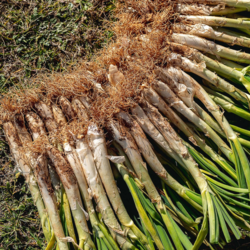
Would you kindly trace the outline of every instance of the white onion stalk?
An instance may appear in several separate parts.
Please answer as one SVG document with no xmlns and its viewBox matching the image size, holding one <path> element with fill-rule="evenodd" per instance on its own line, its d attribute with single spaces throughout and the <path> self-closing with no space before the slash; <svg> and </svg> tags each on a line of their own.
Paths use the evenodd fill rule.
<svg viewBox="0 0 250 250">
<path fill-rule="evenodd" d="M 136 176 L 135 171 L 126 154 L 123 150 L 121 146 L 115 141 L 112 142 L 112 143 L 118 152 L 119 156 L 123 156 L 124 158 L 124 164 L 129 171 L 131 174 L 132 172 L 132 175 Z M 135 180 L 137 180 L 137 177 L 135 177 Z M 139 179 L 138 180 L 139 182 Z"/>
<path fill-rule="evenodd" d="M 250 115 L 249 111 L 246 110 L 241 108 L 236 105 L 229 102 L 217 96 L 215 96 L 211 94 L 209 94 L 209 97 L 219 106 L 225 110 L 230 113 L 232 113 L 249 121 L 250 121 Z"/>
<path fill-rule="evenodd" d="M 33 140 L 36 140 L 39 136 L 48 134 L 46 132 L 46 130 L 44 124 L 41 119 L 37 119 L 36 120 L 37 116 L 36 114 L 32 112 L 28 112 L 25 116 L 31 130 L 31 132 Z M 61 200 L 61 193 L 60 184 L 60 180 L 58 176 L 54 167 L 49 164 L 48 167 L 50 174 L 53 187 L 56 193 L 56 194 L 58 201 Z"/>
<path fill-rule="evenodd" d="M 221 135 L 225 137 L 225 136 L 224 132 L 216 121 L 204 110 L 193 100 L 194 96 L 196 92 L 196 90 L 193 85 L 191 78 L 187 78 L 185 82 L 184 82 L 180 79 L 179 74 L 176 75 L 174 74 L 177 69 L 170 67 L 166 69 L 163 69 L 158 67 L 155 71 L 157 74 L 160 80 L 168 84 L 168 85 L 181 100 L 191 109 L 196 113 L 210 126 L 217 132 Z M 169 75 L 173 76 L 174 81 L 170 81 L 169 79 Z M 188 75 L 186 73 L 182 71 L 184 75 Z M 179 71 L 176 73 L 179 73 L 180 69 Z"/>
<path fill-rule="evenodd" d="M 250 93 L 250 81 L 245 78 L 245 74 L 247 73 L 246 69 L 242 69 L 241 71 L 234 69 L 210 58 L 196 51 L 193 52 L 192 56 L 198 63 L 205 62 L 207 67 L 211 70 L 212 70 L 216 72 L 223 77 L 228 79 L 231 80 L 232 78 L 237 80 L 238 82 L 243 84 L 249 93 Z"/>
<path fill-rule="evenodd" d="M 76 178 L 71 168 L 67 162 L 63 157 L 58 150 L 50 145 L 46 145 L 46 151 L 48 155 L 55 167 L 57 173 L 62 183 L 65 190 L 76 226 L 79 237 L 79 242 L 80 240 L 79 246 L 85 249 L 95 249 L 95 245 L 93 243 L 89 233 L 85 215 L 81 208 L 83 207 L 79 191 Z M 34 141 L 36 136 L 40 136 L 44 133 L 38 134 L 37 126 L 44 127 L 42 120 L 34 113 L 30 112 L 26 116 L 28 123 L 33 135 Z M 39 132 L 43 130 L 40 127 Z"/>
<path fill-rule="evenodd" d="M 212 40 L 216 40 L 222 42 L 232 45 L 237 45 L 250 48 L 250 39 L 242 37 L 235 36 L 222 32 L 215 30 L 211 27 L 205 24 L 186 25 L 182 24 L 174 24 L 174 29 L 176 33 L 181 33 L 193 35 L 200 37 L 207 38 Z"/>
<path fill-rule="evenodd" d="M 109 229 L 113 237 L 117 241 L 121 248 L 125 250 L 134 249 L 131 243 L 129 243 L 124 235 L 124 233 L 121 228 L 109 203 L 108 199 L 106 195 L 103 187 L 102 182 L 97 171 L 93 157 L 91 151 L 85 138 L 76 140 L 76 151 L 78 155 L 81 164 L 88 184 L 91 191 L 89 191 L 91 195 L 96 201 L 97 207 L 101 214 L 103 220 L 105 224 Z"/>
<path fill-rule="evenodd" d="M 52 178 L 52 182 L 53 186 L 57 189 L 57 196 L 60 198 L 57 200 L 61 201 L 62 198 L 63 200 L 63 204 L 65 217 L 68 231 L 70 237 L 76 242 L 76 237 L 71 214 L 70 210 L 70 206 L 65 190 L 63 186 L 62 186 L 60 191 L 60 189 L 58 189 L 59 184 L 61 187 L 60 179 L 53 164 L 50 164 L 49 167 L 50 174 Z M 58 125 L 55 119 L 51 108 L 46 104 L 42 102 L 39 102 L 35 104 L 35 108 L 37 109 L 38 113 L 42 119 L 49 133 L 53 133 L 54 132 L 58 129 Z M 59 149 L 59 151 L 63 151 L 62 144 L 58 143 L 55 137 L 50 138 L 50 140 L 53 145 Z M 45 129 L 43 125 L 40 129 L 44 128 L 45 133 Z M 39 122 L 40 118 L 36 120 Z M 59 196 L 60 195 L 58 193 L 63 194 Z"/>
<path fill-rule="evenodd" d="M 248 40 L 250 39 L 247 35 L 247 34 L 242 33 L 241 31 L 233 30 L 225 28 L 219 27 L 214 27 L 214 29 L 215 29 L 219 32 L 232 36 L 236 37 L 241 39 Z"/>
<path fill-rule="evenodd" d="M 206 179 L 200 171 L 197 164 L 188 152 L 187 148 L 184 146 L 176 133 L 172 128 L 168 122 L 158 113 L 155 108 L 149 106 L 146 110 L 148 115 L 149 115 L 150 119 L 153 123 L 159 130 L 171 147 L 180 157 L 188 170 L 192 175 L 199 187 L 201 194 L 203 202 L 202 201 L 203 207 L 203 213 L 205 216 L 208 210 L 210 217 L 210 238 L 213 238 L 209 241 L 213 242 L 217 242 L 216 241 L 215 237 L 211 235 L 215 233 L 215 222 L 211 215 L 214 211 L 212 200 L 207 198 L 207 196 L 214 195 L 209 186 Z M 133 135 L 139 136 L 140 134 L 138 127 L 134 126 L 131 129 Z M 145 124 L 147 119 L 145 119 L 146 115 L 141 112 L 141 124 Z M 206 215 L 203 222 L 203 227 L 204 231 L 206 231 L 205 227 L 207 227 L 207 221 Z M 205 232 L 202 237 L 203 237 L 202 243 L 206 236 Z M 144 138 L 142 145 L 146 145 Z M 144 152 L 145 150 L 148 154 L 148 150 L 146 151 L 144 147 Z M 183 154 L 184 150 L 187 153 Z M 199 235 L 196 237 L 199 239 Z M 195 243 L 195 245 L 201 243 Z"/>
<path fill-rule="evenodd" d="M 89 119 L 87 112 L 87 110 L 80 100 L 78 98 L 74 98 L 71 103 L 72 105 L 73 110 L 74 110 L 78 117 L 81 121 L 87 122 Z"/>
<path fill-rule="evenodd" d="M 236 102 L 231 98 L 227 96 L 222 92 L 220 91 L 216 91 L 217 89 L 210 83 L 204 80 L 202 82 L 203 85 L 201 85 L 208 94 L 213 94 L 211 95 L 217 96 L 233 104 L 236 104 Z"/>
<path fill-rule="evenodd" d="M 212 10 L 211 14 L 209 15 L 216 16 L 222 16 L 226 15 L 231 14 L 242 12 L 247 10 L 247 8 L 229 7 L 221 6 L 221 8 L 219 9 L 216 8 Z"/>
<path fill-rule="evenodd" d="M 119 220 L 124 227 L 130 229 L 134 233 L 136 238 L 148 249 L 150 249 L 150 246 L 147 240 L 145 235 L 141 233 L 141 232 L 134 223 L 127 212 L 125 207 L 120 196 L 113 174 L 110 164 L 109 160 L 107 157 L 108 154 L 106 146 L 106 141 L 102 131 L 94 124 L 93 124 L 88 127 L 87 135 L 90 147 L 93 154 L 95 163 L 99 174 L 102 180 L 102 182 L 107 193 L 110 201 L 116 213 Z"/>
<path fill-rule="evenodd" d="M 222 4 L 211 6 L 203 4 L 199 4 L 195 3 L 191 4 L 183 3 L 178 3 L 177 6 L 176 11 L 181 14 L 186 15 L 190 15 L 213 16 L 221 16 L 241 12 L 246 10 L 246 8 L 245 8 L 226 7 Z"/>
<path fill-rule="evenodd" d="M 134 233 L 133 237 L 138 240 L 148 249 L 150 249 L 150 245 L 149 245 L 145 235 L 141 232 L 131 219 L 122 201 L 114 179 L 113 173 L 110 165 L 109 160 L 106 156 L 108 155 L 106 146 L 106 142 L 103 134 L 94 123 L 92 125 L 88 127 L 88 134 L 89 144 L 93 153 L 98 172 L 102 180 L 102 182 L 106 191 L 113 208 L 119 220 L 124 227 L 130 229 Z M 74 110 L 78 115 L 79 119 L 83 120 L 83 121 L 87 122 L 89 118 L 86 109 L 79 99 L 75 98 L 72 102 L 72 106 Z"/>
<path fill-rule="evenodd" d="M 101 238 L 106 242 L 106 245 L 111 245 L 114 249 L 118 250 L 119 249 L 116 243 L 109 234 L 107 230 L 103 227 L 102 226 L 100 230 L 100 222 L 95 210 L 92 200 L 88 191 L 88 186 L 82 167 L 78 157 L 78 155 L 74 147 L 71 146 L 69 142 L 66 139 L 63 143 L 63 146 L 66 157 L 73 170 L 78 182 L 79 187 L 84 203 L 84 205 L 87 210 L 88 215 L 92 226 L 93 228 L 93 233 L 97 235 Z M 66 119 L 61 109 L 58 107 L 54 105 L 53 107 L 52 105 L 53 114 L 58 125 L 61 127 L 67 123 Z"/>
<path fill-rule="evenodd" d="M 237 136 L 226 119 L 223 115 L 219 108 L 209 96 L 203 88 L 193 79 L 194 88 L 196 88 L 196 95 L 204 104 L 212 114 L 220 125 L 227 137 L 228 141 L 229 141 L 233 151 L 233 157 L 230 155 L 234 162 L 238 173 L 238 181 L 240 187 L 245 187 L 245 181 L 249 190 L 250 190 L 250 168 L 248 160 L 242 147 L 239 141 Z M 174 107 L 185 116 L 187 112 L 188 111 L 184 105 L 180 105 L 178 108 L 178 102 L 180 101 L 176 98 L 175 94 L 171 91 L 167 85 L 158 81 L 153 83 L 155 90 L 168 102 L 174 104 Z M 245 176 L 245 180 L 240 180 L 240 172 L 244 171 Z M 195 124 L 192 120 L 190 115 L 189 119 L 187 114 L 186 117 Z M 172 77 L 169 75 L 169 81 L 173 81 Z M 237 156 L 240 160 L 239 164 L 237 161 Z M 202 130 L 202 125 L 198 127 Z M 184 109 L 186 112 L 183 112 Z M 214 142 L 216 143 L 216 139 Z M 198 126 L 198 124 L 195 125 Z"/>
<path fill-rule="evenodd" d="M 223 128 L 220 117 L 224 116 L 223 115 L 220 110 L 218 106 L 216 104 L 214 100 L 200 84 L 182 70 L 175 68 L 171 67 L 167 69 L 167 71 L 172 78 L 177 82 L 181 84 L 187 84 L 188 82 L 188 86 L 193 85 L 193 90 L 195 90 L 195 94 L 196 96 L 215 117 L 217 117 L 216 119 L 221 126 Z M 221 100 L 231 105 L 235 105 L 234 104 L 225 100 Z M 165 75 L 166 76 L 166 80 L 167 82 L 171 81 L 170 78 Z M 218 132 L 224 135 L 225 131 L 223 132 Z M 247 113 L 249 112 L 245 111 L 246 115 L 248 115 Z M 216 116 L 215 112 L 219 114 Z M 221 102 L 222 106 L 224 105 Z M 221 99 L 220 97 L 217 98 Z"/>
<path fill-rule="evenodd" d="M 178 96 L 192 111 L 196 113 L 198 112 L 197 107 L 197 105 L 194 100 L 195 91 L 192 84 L 188 82 L 185 84 L 180 84 L 176 82 L 172 81 L 168 81 L 168 77 L 165 75 L 166 69 L 165 69 L 158 67 L 155 70 L 155 72 L 160 80 L 164 82 L 168 82 L 168 83 L 170 87 Z"/>
<path fill-rule="evenodd" d="M 175 66 L 179 67 L 185 71 L 194 73 L 195 74 L 201 77 L 209 82 L 218 88 L 229 94 L 231 96 L 236 100 L 248 105 L 249 103 L 249 98 L 250 96 L 244 92 L 238 89 L 234 86 L 223 79 L 219 77 L 214 73 L 206 68 L 206 67 L 205 63 L 196 64 L 187 58 L 182 56 L 178 54 L 172 53 L 169 58 L 169 61 Z"/>
<path fill-rule="evenodd" d="M 159 194 L 154 185 L 151 179 L 139 152 L 135 143 L 133 139 L 126 129 L 112 122 L 110 124 L 110 128 L 113 134 L 114 139 L 121 145 L 128 156 L 135 170 L 137 175 L 141 182 L 144 186 L 151 200 L 155 205 L 163 220 L 166 226 L 170 233 L 175 245 L 179 249 L 183 249 L 177 236 L 174 228 L 172 228 L 169 220 L 169 216 Z M 152 149 L 148 144 L 143 148 L 142 144 L 144 140 L 140 144 L 140 148 L 144 150 L 144 158 L 147 154 L 147 161 L 153 170 L 159 177 L 176 191 L 189 202 L 193 203 L 194 207 L 200 211 L 202 211 L 202 209 L 198 204 L 194 204 L 190 199 L 188 199 L 185 193 L 185 188 L 172 178 L 163 167 L 154 153 Z"/>
<path fill-rule="evenodd" d="M 60 127 L 65 126 L 63 125 L 67 124 L 67 121 L 62 111 L 57 105 L 53 104 L 52 105 L 52 110 L 54 118 L 58 125 Z"/>
<path fill-rule="evenodd" d="M 158 74 L 159 79 L 166 83 L 168 83 L 169 86 L 175 93 L 193 112 L 197 114 L 211 127 L 217 132 L 221 135 L 225 137 L 223 130 L 221 128 L 217 122 L 203 109 L 195 102 L 193 98 L 194 98 L 195 91 L 192 84 L 188 81 L 183 84 L 176 81 L 169 81 L 168 77 L 165 73 L 167 69 L 158 68 L 154 71 Z M 169 69 L 172 68 L 171 66 Z"/>
<path fill-rule="evenodd" d="M 72 117 L 71 113 L 77 114 L 77 115 L 79 118 L 80 119 L 86 123 L 88 122 L 88 117 L 87 110 L 83 104 L 82 103 L 78 98 L 74 98 L 72 102 L 72 104 L 65 98 L 64 97 L 62 98 L 60 97 L 61 102 L 63 101 L 64 110 L 63 111 L 66 116 L 71 117 Z M 110 199 L 111 202 L 114 207 L 115 205 L 115 208 L 119 207 L 121 205 L 119 202 L 117 206 L 114 199 Z M 118 213 L 118 219 L 122 215 Z M 119 209 L 115 209 L 116 214 L 118 210 Z M 112 178 L 113 176 L 112 170 L 111 169 Z M 107 192 L 109 196 L 110 193 Z M 123 220 L 121 222 L 121 223 L 124 222 Z M 121 219 L 124 219 L 122 217 L 121 218 Z M 119 245 L 121 242 L 119 243 L 118 241 Z M 125 226 L 128 224 L 124 225 Z M 118 194 L 119 196 L 119 193 Z M 113 235 L 114 237 L 114 234 Z M 146 242 L 147 244 L 147 241 Z"/>
<path fill-rule="evenodd" d="M 203 16 L 185 15 L 180 15 L 180 18 L 183 20 L 190 21 L 196 24 L 199 23 L 205 24 L 210 26 L 229 27 L 239 29 L 244 29 L 248 31 L 249 31 L 250 27 L 250 21 L 248 21 L 240 19 L 232 19 L 223 17 L 209 16 Z"/>
<path fill-rule="evenodd" d="M 236 70 L 240 71 L 245 67 L 241 65 L 232 61 L 228 60 L 224 58 L 219 58 L 213 55 L 208 56 L 213 60 L 218 61 L 223 64 L 227 66 Z"/>
<path fill-rule="evenodd" d="M 168 72 L 166 75 L 167 69 L 163 69 L 158 67 L 155 71 L 159 78 L 161 80 L 166 83 L 168 83 L 169 86 L 175 93 L 193 112 L 197 114 L 210 126 L 217 132 L 221 135 L 225 135 L 223 131 L 217 122 L 204 110 L 194 101 L 195 89 L 194 89 L 192 84 L 188 81 L 183 84 L 176 81 L 169 81 Z M 168 70 L 168 71 L 172 68 L 171 66 Z"/>
<path fill-rule="evenodd" d="M 41 155 L 30 152 L 26 149 L 26 155 L 28 155 L 28 158 L 31 163 L 33 171 L 34 171 L 44 202 L 50 218 L 52 228 L 54 233 L 57 240 L 59 249 L 68 249 L 67 243 L 62 239 L 65 237 L 57 206 L 56 197 L 52 185 L 47 166 L 47 159 L 41 153 Z M 20 114 L 15 117 L 15 125 L 20 139 L 23 145 L 32 142 L 31 137 L 26 128 L 24 120 Z"/>
<path fill-rule="evenodd" d="M 211 159 L 221 166 L 221 167 L 227 171 L 234 180 L 238 180 L 234 170 L 230 168 L 230 167 L 222 157 L 211 149 L 197 134 L 193 132 L 190 128 L 164 101 L 152 88 L 145 88 L 143 91 L 143 95 L 146 100 L 154 106 L 158 108 L 158 110 L 162 113 L 178 128 L 185 134 L 194 145 L 198 145 L 205 153 L 211 157 Z"/>
<path fill-rule="evenodd" d="M 191 78 L 187 78 L 185 82 L 183 82 L 184 76 L 188 76 L 183 70 L 181 75 L 177 74 L 182 70 L 177 70 L 176 68 L 170 67 L 166 69 L 158 68 L 157 68 L 156 72 L 160 80 L 161 80 L 169 85 L 170 87 L 181 100 L 191 109 L 198 113 L 201 118 L 210 126 L 217 132 L 221 135 L 225 137 L 225 136 L 224 132 L 216 121 L 204 110 L 193 100 L 193 96 L 194 96 L 196 92 L 194 86 L 193 86 Z M 190 101 L 188 102 L 185 100 L 188 98 L 183 98 L 183 96 L 187 96 L 189 95 L 190 97 Z M 169 77 L 168 74 L 172 76 L 174 80 L 175 81 L 169 81 Z M 176 76 L 175 72 L 177 72 Z M 182 77 L 181 79 L 180 76 L 182 76 Z"/>
<path fill-rule="evenodd" d="M 211 4 L 223 4 L 229 6 L 243 8 L 247 8 L 249 11 L 250 7 L 250 4 L 248 0 L 217 0 L 186 0 L 179 0 L 179 2 L 190 3 L 188 2 L 194 3 L 194 2 L 198 3 Z"/>
<path fill-rule="evenodd" d="M 130 123 L 131 127 L 131 133 L 133 136 L 144 157 L 147 161 L 150 166 L 156 174 L 161 173 L 159 176 L 163 181 L 184 199 L 197 209 L 197 210 L 201 212 L 200 207 L 195 203 L 187 196 L 185 194 L 186 188 L 179 183 L 171 176 L 169 174 L 159 161 L 155 155 L 147 139 L 142 131 L 141 132 L 140 125 L 144 131 L 158 144 L 168 153 L 170 157 L 176 158 L 177 153 L 174 153 L 179 150 L 181 155 L 186 155 L 188 152 L 186 148 L 182 143 L 179 138 L 173 135 L 172 141 L 170 146 L 169 142 L 164 137 L 157 129 L 149 119 L 139 105 L 132 109 L 132 112 L 136 119 L 139 125 L 129 117 L 126 114 L 121 117 L 126 120 L 127 123 Z M 177 161 L 186 168 L 185 164 L 181 161 L 182 156 L 179 156 Z M 173 150 L 170 148 L 174 148 Z M 166 178 L 163 177 L 166 176 Z"/>
<path fill-rule="evenodd" d="M 110 122 L 109 126 L 115 141 L 121 146 L 126 153 L 139 179 L 144 186 L 152 202 L 158 204 L 156 203 L 161 204 L 161 198 L 152 181 L 148 173 L 146 165 L 143 161 L 136 145 L 133 139 L 129 133 L 127 132 L 125 128 L 121 126 L 114 122 Z M 155 172 L 160 176 L 162 175 L 164 178 L 166 171 L 164 170 L 156 170 Z"/>
<path fill-rule="evenodd" d="M 197 36 L 186 34 L 175 33 L 171 36 L 171 40 L 176 43 L 182 44 L 202 51 L 211 54 L 234 61 L 242 63 L 250 64 L 250 54 L 243 52 L 238 51 L 224 47 L 225 46 L 218 45 L 212 41 L 207 40 L 203 38 Z"/>
<path fill-rule="evenodd" d="M 173 92 L 167 85 L 160 81 L 154 81 L 152 85 L 156 92 L 160 95 L 172 106 L 185 117 L 193 123 L 198 127 L 208 136 L 216 143 L 221 150 L 227 157 L 228 159 L 233 160 L 232 156 L 232 152 L 230 148 L 227 145 L 218 135 L 215 131 L 200 118 L 185 105 Z"/>
<path fill-rule="evenodd" d="M 35 103 L 35 105 L 34 105 L 38 112 L 38 113 L 43 120 L 46 127 L 49 132 L 56 130 L 58 127 L 56 121 L 54 119 L 53 114 L 49 106 L 42 102 L 37 102 L 39 103 Z"/>
<path fill-rule="evenodd" d="M 31 193 L 35 206 L 36 204 L 41 221 L 43 231 L 47 242 L 49 242 L 51 238 L 50 225 L 44 203 L 43 204 L 43 199 L 40 192 L 34 176 L 29 166 L 27 165 L 26 160 L 25 154 L 20 141 L 18 137 L 17 132 L 14 126 L 11 122 L 7 122 L 3 124 L 3 128 L 5 135 L 7 141 L 10 148 L 11 153 L 17 165 L 24 177 Z M 62 234 L 58 234 L 59 237 L 64 235 L 63 231 L 62 230 Z M 69 249 L 67 248 L 59 248 L 63 250 Z M 60 233 L 60 230 L 58 230 L 58 233 Z M 50 213 L 49 210 L 48 213 Z"/>
<path fill-rule="evenodd" d="M 177 137 L 173 138 L 173 142 L 171 146 L 170 146 L 168 141 L 166 141 L 164 137 L 155 127 L 151 122 L 144 112 L 142 108 L 138 105 L 137 105 L 131 109 L 132 113 L 137 123 L 130 118 L 126 113 L 122 112 L 118 115 L 128 123 L 132 123 L 130 125 L 134 127 L 135 128 L 130 128 L 132 132 L 136 127 L 138 131 L 141 131 L 142 135 L 142 138 L 146 141 L 146 145 L 148 143 L 146 139 L 145 139 L 141 130 L 140 130 L 140 127 L 143 129 L 145 133 L 149 135 L 156 143 L 160 145 L 169 156 L 176 160 L 179 164 L 183 166 L 183 162 L 181 161 L 181 157 L 180 157 L 174 152 L 178 150 L 179 149 L 180 150 L 182 155 L 183 155 L 187 154 L 187 150 L 182 144 L 181 140 Z M 136 138 L 134 138 L 136 142 L 137 142 Z M 136 144 L 140 147 L 138 143 Z M 145 151 L 142 151 L 142 155 L 143 153 Z M 139 127 L 138 124 L 141 126 Z M 185 164 L 184 167 L 185 169 Z"/>
<path fill-rule="evenodd" d="M 79 245 L 80 248 L 89 249 L 96 249 L 96 248 L 90 236 L 86 219 L 85 214 L 83 210 L 83 205 L 81 200 L 80 193 L 78 187 L 76 178 L 68 162 L 64 158 L 58 150 L 54 147 L 50 145 L 46 145 L 46 151 L 49 157 L 55 166 L 56 170 L 65 189 L 69 202 L 71 210 L 77 230 L 80 242 Z"/>
<path fill-rule="evenodd" d="M 230 7 L 224 8 L 226 7 L 220 4 L 219 4 L 215 6 L 210 6 L 203 4 L 199 4 L 193 3 L 195 4 L 178 3 L 176 7 L 176 12 L 185 15 L 203 15 L 207 16 L 214 15 L 221 15 L 237 13 L 243 11 L 247 9 Z"/>
</svg>

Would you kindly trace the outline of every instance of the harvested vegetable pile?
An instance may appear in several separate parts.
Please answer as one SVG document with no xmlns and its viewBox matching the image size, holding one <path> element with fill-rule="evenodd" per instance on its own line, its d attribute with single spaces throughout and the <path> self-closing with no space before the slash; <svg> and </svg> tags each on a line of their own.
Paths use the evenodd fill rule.
<svg viewBox="0 0 250 250">
<path fill-rule="evenodd" d="M 250 46 L 249 32 L 250 21 L 246 18 L 250 3 L 244 0 L 208 1 L 140 1 L 130 0 L 116 4 L 117 20 L 112 27 L 116 40 L 100 52 L 92 61 L 83 63 L 76 69 L 64 74 L 55 74 L 37 78 L 29 88 L 9 91 L 1 100 L 1 117 L 6 139 L 16 163 L 26 180 L 40 216 L 44 234 L 48 243 L 46 250 L 56 248 L 61 250 L 73 248 L 88 249 L 198 249 L 204 244 L 212 248 L 222 248 L 233 239 L 242 238 L 242 230 L 250 231 L 249 219 L 250 213 L 250 165 L 248 156 L 250 152 L 249 109 L 250 74 L 247 66 L 250 62 L 250 54 L 245 52 Z M 125 184 L 120 192 L 121 183 Z"/>
</svg>

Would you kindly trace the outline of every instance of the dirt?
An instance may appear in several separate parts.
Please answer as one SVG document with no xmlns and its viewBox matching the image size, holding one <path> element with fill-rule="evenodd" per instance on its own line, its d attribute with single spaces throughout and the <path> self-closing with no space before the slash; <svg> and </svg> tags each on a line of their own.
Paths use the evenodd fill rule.
<svg viewBox="0 0 250 250">
<path fill-rule="evenodd" d="M 37 159 L 36 170 L 36 176 L 38 180 L 39 176 L 41 180 L 42 180 L 46 187 L 50 195 L 54 195 L 54 189 L 53 189 L 51 181 L 48 170 L 48 165 L 47 160 L 44 155 L 42 155 Z M 38 182 L 39 186 L 41 185 Z"/>
<path fill-rule="evenodd" d="M 59 178 L 61 173 L 62 173 L 67 180 L 67 183 L 63 183 L 64 186 L 68 188 L 70 188 L 69 184 L 70 185 L 75 185 L 77 182 L 76 178 L 72 169 L 69 164 L 62 155 L 59 151 L 59 150 L 55 148 L 50 145 L 47 145 L 47 150 L 48 154 L 54 165 L 56 169 L 59 176 Z M 62 182 L 62 180 L 60 177 L 61 180 Z M 59 168 L 59 172 L 58 170 Z"/>
<path fill-rule="evenodd" d="M 76 115 L 69 100 L 62 96 L 59 98 L 59 102 L 63 112 L 66 117 L 68 121 L 70 121 L 76 118 Z"/>
<path fill-rule="evenodd" d="M 75 112 L 76 113 L 77 113 L 79 119 L 83 120 L 84 121 L 88 122 L 89 119 L 86 108 L 84 106 L 79 99 L 75 98 L 72 102 L 72 106 Z"/>
<path fill-rule="evenodd" d="M 41 119 L 36 113 L 32 112 L 28 112 L 26 115 L 26 119 L 28 122 L 28 124 L 32 132 L 32 133 L 45 134 L 46 132 L 43 122 L 42 123 Z"/>
<path fill-rule="evenodd" d="M 18 146 L 22 146 L 17 134 L 17 132 L 14 126 L 11 122 L 7 122 L 9 123 L 5 123 L 3 126 L 5 132 L 6 138 L 9 143 L 10 146 L 12 143 L 12 142 Z"/>
</svg>

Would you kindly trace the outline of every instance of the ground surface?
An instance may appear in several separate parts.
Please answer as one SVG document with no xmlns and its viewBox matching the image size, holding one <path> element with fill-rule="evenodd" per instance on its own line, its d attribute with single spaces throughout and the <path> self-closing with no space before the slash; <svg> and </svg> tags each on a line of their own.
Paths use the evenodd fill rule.
<svg viewBox="0 0 250 250">
<path fill-rule="evenodd" d="M 10 87 L 21 88 L 24 84 L 28 84 L 29 78 L 39 73 L 46 73 L 52 71 L 62 71 L 66 68 L 72 66 L 82 58 L 91 58 L 93 53 L 107 43 L 113 34 L 108 30 L 106 21 L 110 19 L 111 10 L 114 8 L 112 1 L 68 0 L 2 0 L 0 6 L 0 93 L 7 92 Z M 39 217 L 23 178 L 18 172 L 13 163 L 9 153 L 8 145 L 5 143 L 2 131 L 0 129 L 0 233 L 0 250 L 23 249 L 44 249 L 44 239 L 40 224 Z"/>
</svg>

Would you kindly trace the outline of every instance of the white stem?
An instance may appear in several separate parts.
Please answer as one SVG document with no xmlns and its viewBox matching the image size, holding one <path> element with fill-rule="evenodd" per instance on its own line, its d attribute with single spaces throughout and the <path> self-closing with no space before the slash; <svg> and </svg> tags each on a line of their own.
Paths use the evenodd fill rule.
<svg viewBox="0 0 250 250">
<path fill-rule="evenodd" d="M 45 125 L 49 132 L 52 131 L 56 130 L 58 126 L 57 125 L 54 119 L 53 114 L 50 107 L 44 103 L 43 102 L 39 102 L 34 105 L 38 112 L 40 116 L 43 120 L 45 124 Z"/>
<path fill-rule="evenodd" d="M 179 2 L 190 3 L 195 3 L 193 2 L 208 4 L 206 3 L 219 4 L 225 4 L 229 6 L 235 7 L 244 8 L 250 9 L 250 4 L 248 0 L 217 0 L 208 0 L 210 1 L 204 0 L 179 0 Z"/>
<path fill-rule="evenodd" d="M 250 39 L 242 37 L 238 37 L 228 34 L 227 33 L 214 30 L 213 28 L 205 24 L 203 24 L 199 23 L 199 24 L 192 25 L 188 25 L 178 24 L 174 25 L 174 29 L 176 33 L 188 33 L 188 34 L 206 38 L 219 41 L 230 44 L 231 45 L 237 45 L 246 47 L 250 47 Z"/>
<path fill-rule="evenodd" d="M 222 27 L 229 27 L 239 29 L 244 29 L 249 30 L 249 27 L 250 21 L 246 21 L 241 19 L 234 19 L 222 17 L 210 16 L 203 16 L 185 15 L 180 15 L 180 18 L 183 20 L 190 21 L 194 23 L 201 23 L 217 27 L 217 26 Z"/>
<path fill-rule="evenodd" d="M 108 154 L 106 146 L 106 142 L 103 134 L 98 128 L 95 124 L 91 124 L 88 128 L 87 134 L 90 147 L 94 158 L 95 164 L 99 174 L 110 201 L 118 217 L 122 224 L 126 227 L 130 227 L 133 225 L 133 221 L 130 218 L 124 206 L 119 193 L 108 158 L 107 159 Z"/>
<path fill-rule="evenodd" d="M 98 173 L 96 169 L 95 163 L 90 149 L 85 139 L 76 139 L 76 151 L 78 155 L 81 164 L 87 181 L 90 188 L 90 194 L 95 200 L 98 208 L 100 212 L 105 223 L 111 232 L 112 236 L 115 238 L 122 249 L 124 248 L 129 244 L 126 239 L 123 235 L 124 233 L 121 228 L 118 222 L 110 205 L 106 195 L 100 178 Z"/>
<path fill-rule="evenodd" d="M 94 249 L 95 248 L 90 236 L 86 219 L 85 215 L 83 211 L 83 205 L 81 200 L 80 193 L 78 187 L 76 178 L 72 169 L 69 164 L 64 158 L 58 150 L 50 145 L 46 145 L 46 150 L 49 157 L 55 166 L 56 170 L 65 189 L 70 206 L 79 236 L 79 240 L 83 240 L 85 244 L 90 246 Z"/>
<path fill-rule="evenodd" d="M 205 63 L 202 63 L 198 64 L 194 63 L 190 60 L 189 59 L 178 54 L 172 53 L 169 57 L 169 61 L 174 65 L 179 67 L 185 71 L 194 73 L 195 74 L 201 77 L 214 85 L 218 88 L 222 90 L 230 95 L 235 99 L 244 103 L 244 104 L 248 104 L 249 100 L 248 102 L 250 96 L 237 88 L 223 79 L 219 77 L 214 73 L 211 71 L 207 69 Z"/>
<path fill-rule="evenodd" d="M 154 81 L 156 82 L 153 82 L 153 87 L 159 95 L 160 95 L 172 106 L 196 126 L 198 127 L 208 136 L 214 141 L 225 155 L 230 159 L 231 159 L 231 154 L 232 154 L 231 150 L 227 145 L 209 125 L 208 125 L 193 112 L 178 98 L 176 96 L 168 86 L 162 82 L 158 81 Z M 168 79 L 172 80 L 171 77 Z"/>
<path fill-rule="evenodd" d="M 214 13 L 212 12 L 219 12 L 226 9 L 225 8 L 225 7 L 219 4 L 219 5 L 214 6 L 210 6 L 202 4 L 195 4 L 197 3 L 192 4 L 178 3 L 176 8 L 176 12 L 185 15 L 203 15 L 208 16 L 212 14 Z"/>
<path fill-rule="evenodd" d="M 220 57 L 239 62 L 250 64 L 250 54 L 239 51 L 233 50 L 217 44 L 213 42 L 197 36 L 185 34 L 174 33 L 171 37 L 171 40 L 176 43 L 182 44 L 202 51 L 210 54 L 217 55 Z"/>
<path fill-rule="evenodd" d="M 62 240 L 65 237 L 60 218 L 57 208 L 55 197 L 51 185 L 50 180 L 48 177 L 48 169 L 46 172 L 46 166 L 44 166 L 44 159 L 41 157 L 35 159 L 29 154 L 28 154 L 30 162 L 33 166 L 42 196 L 45 203 L 46 207 L 51 223 L 54 233 L 57 239 L 59 250 L 68 250 L 67 243 Z M 37 206 L 40 217 L 43 222 L 46 211 L 41 198 L 39 198 L 40 194 L 33 174 L 29 167 L 25 162 L 24 154 L 19 150 L 22 148 L 18 139 L 18 135 L 16 130 L 11 123 L 5 123 L 4 126 L 5 133 L 9 143 L 11 151 L 18 165 L 21 169 L 28 184 L 35 203 L 39 202 Z M 24 130 L 21 131 L 24 132 Z"/>
</svg>

